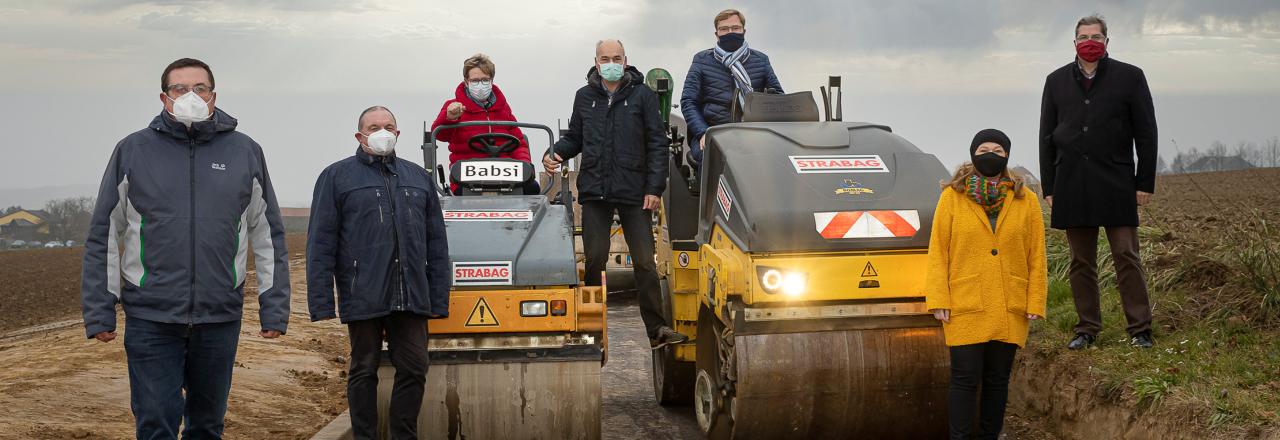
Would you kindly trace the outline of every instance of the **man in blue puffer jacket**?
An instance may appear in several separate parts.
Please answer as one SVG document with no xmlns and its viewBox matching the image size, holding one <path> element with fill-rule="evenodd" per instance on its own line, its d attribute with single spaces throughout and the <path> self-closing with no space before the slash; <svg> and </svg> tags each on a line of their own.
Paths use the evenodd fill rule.
<svg viewBox="0 0 1280 440">
<path fill-rule="evenodd" d="M 116 303 L 122 306 L 126 319 L 124 343 L 129 375 L 131 408 L 135 417 L 136 439 L 177 439 L 181 425 L 183 438 L 221 438 L 239 337 L 250 246 L 255 260 L 261 337 L 272 339 L 285 333 L 290 312 L 289 260 L 285 245 L 285 232 L 261 146 L 237 129 L 237 120 L 216 106 L 215 79 L 208 64 L 188 57 L 169 64 L 162 74 L 160 100 L 165 109 L 145 129 L 132 133 L 117 144 L 102 179 L 83 256 L 82 277 L 82 308 L 87 337 L 110 343 L 117 335 Z"/>
<path fill-rule="evenodd" d="M 733 100 L 737 100 L 740 107 L 746 93 L 752 91 L 782 93 L 782 87 L 770 63 L 768 56 L 761 52 L 750 48 L 745 41 L 745 19 L 741 12 L 733 9 L 727 9 L 716 15 L 714 22 L 715 34 L 718 40 L 716 47 L 698 52 L 694 57 L 685 81 L 681 99 L 681 109 L 687 124 L 688 137 L 691 148 L 690 156 L 695 163 L 700 163 L 704 144 L 703 136 L 709 127 L 730 122 L 730 110 Z"/>
<path fill-rule="evenodd" d="M 327 167 L 317 179 L 311 208 L 307 252 L 308 307 L 313 322 L 338 317 L 348 327 L 351 352 L 347 390 L 353 439 L 374 439 L 378 436 L 377 377 L 384 334 L 395 371 L 388 413 L 389 439 L 417 439 L 417 425 L 427 372 L 427 319 L 447 317 L 452 279 L 446 234 L 437 187 L 427 171 L 415 163 L 396 157 L 394 148 L 400 132 L 393 114 L 384 107 L 376 106 L 367 109 L 358 117 L 357 148 L 354 154 Z"/>
</svg>

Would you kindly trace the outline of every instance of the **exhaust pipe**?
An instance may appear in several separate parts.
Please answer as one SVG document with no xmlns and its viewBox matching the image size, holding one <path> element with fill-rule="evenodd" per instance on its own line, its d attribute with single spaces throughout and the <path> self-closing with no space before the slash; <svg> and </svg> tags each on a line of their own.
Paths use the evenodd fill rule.
<svg viewBox="0 0 1280 440">
<path fill-rule="evenodd" d="M 834 116 L 829 118 L 830 119 L 836 121 L 842 121 L 842 95 L 843 89 L 841 85 L 841 76 L 830 76 L 829 79 L 828 89 L 833 97 L 835 110 Z M 829 116 L 831 110 L 829 106 L 828 108 Z"/>
</svg>

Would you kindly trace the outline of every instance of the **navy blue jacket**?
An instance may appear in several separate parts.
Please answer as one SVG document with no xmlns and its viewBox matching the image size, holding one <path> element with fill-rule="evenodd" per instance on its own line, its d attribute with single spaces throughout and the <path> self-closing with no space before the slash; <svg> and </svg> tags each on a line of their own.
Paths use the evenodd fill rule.
<svg viewBox="0 0 1280 440">
<path fill-rule="evenodd" d="M 245 134 L 236 131 L 237 120 L 217 108 L 210 119 L 185 126 L 163 112 L 153 119 L 149 127 L 127 136 L 116 145 L 102 180 L 85 245 L 82 269 L 82 309 L 87 336 L 116 329 L 116 302 L 121 303 L 126 315 L 150 321 L 177 324 L 210 324 L 241 320 L 244 300 L 243 290 L 250 244 L 255 258 L 262 330 L 286 331 L 290 305 L 289 267 L 284 228 L 261 147 Z"/>
<path fill-rule="evenodd" d="M 339 316 L 344 323 L 383 317 L 394 311 L 405 311 L 424 316 L 447 317 L 451 274 L 446 233 L 436 185 L 427 172 L 417 164 L 394 156 L 376 157 L 358 148 L 356 154 L 331 165 L 320 174 L 315 187 L 310 215 L 307 255 L 308 302 L 311 319 L 315 321 Z M 335 283 L 337 292 L 339 314 L 335 312 Z"/>
<path fill-rule="evenodd" d="M 685 82 L 680 102 L 682 112 L 686 122 L 689 142 L 695 158 L 701 160 L 701 151 L 698 146 L 701 138 L 709 127 L 730 122 L 730 107 L 736 85 L 728 68 L 716 59 L 712 48 L 695 53 Z M 768 56 L 762 52 L 753 49 L 742 63 L 751 80 L 753 91 L 760 92 L 770 89 L 782 94 L 783 89 L 770 63 Z"/>
</svg>

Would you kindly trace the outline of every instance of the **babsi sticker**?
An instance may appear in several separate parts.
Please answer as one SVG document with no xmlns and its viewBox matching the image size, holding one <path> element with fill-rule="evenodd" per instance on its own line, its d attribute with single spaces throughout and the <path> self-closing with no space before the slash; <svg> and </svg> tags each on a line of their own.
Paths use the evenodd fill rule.
<svg viewBox="0 0 1280 440">
<path fill-rule="evenodd" d="M 532 220 L 532 211 L 528 210 L 490 210 L 486 211 L 472 210 L 444 210 L 443 215 L 444 221 L 479 221 L 483 222 L 492 221 L 518 221 L 527 222 Z"/>
<path fill-rule="evenodd" d="M 524 163 L 517 161 L 473 161 L 465 161 L 460 164 L 460 181 L 464 182 L 481 181 L 495 181 L 518 182 L 524 181 Z"/>
<path fill-rule="evenodd" d="M 492 261 L 490 262 L 459 262 L 453 263 L 454 271 L 454 286 L 461 286 L 512 285 L 512 263 L 508 261 Z"/>
<path fill-rule="evenodd" d="M 796 172 L 801 174 L 820 173 L 880 173 L 889 171 L 879 155 L 813 155 L 809 156 L 788 156 Z"/>
</svg>

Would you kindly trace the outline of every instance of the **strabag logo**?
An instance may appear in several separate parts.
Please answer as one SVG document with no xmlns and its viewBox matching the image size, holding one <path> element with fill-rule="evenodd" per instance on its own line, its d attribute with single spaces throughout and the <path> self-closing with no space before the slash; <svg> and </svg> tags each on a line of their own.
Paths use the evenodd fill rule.
<svg viewBox="0 0 1280 440">
<path fill-rule="evenodd" d="M 733 203 L 733 198 L 731 193 L 727 186 L 727 183 L 722 174 L 718 181 L 717 200 L 725 216 L 728 217 L 731 212 Z"/>
<path fill-rule="evenodd" d="M 512 285 L 512 263 L 508 261 L 490 261 L 488 262 L 457 262 L 453 264 L 454 272 L 454 286 L 461 286 Z"/>
<path fill-rule="evenodd" d="M 796 172 L 801 174 L 820 173 L 885 173 L 890 172 L 879 155 L 832 155 L 828 156 L 788 156 Z"/>
<path fill-rule="evenodd" d="M 467 161 L 460 164 L 460 181 L 465 182 L 488 181 L 524 182 L 524 163 L 517 161 L 513 162 L 501 161 Z"/>
<path fill-rule="evenodd" d="M 478 222 L 501 221 L 511 221 L 528 222 L 532 220 L 532 211 L 528 210 L 490 210 L 486 211 L 470 210 L 444 210 L 443 215 L 444 221 L 465 221 Z"/>
</svg>

